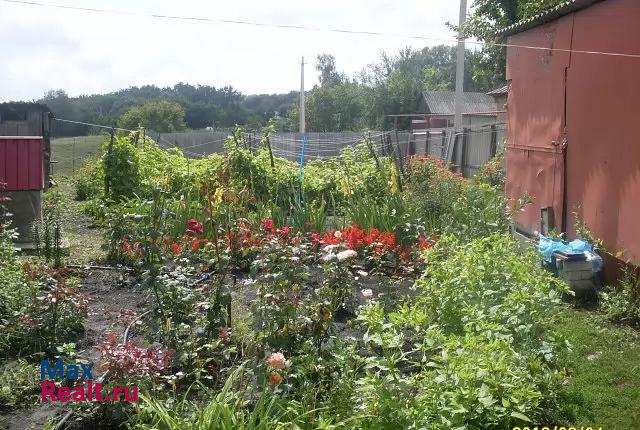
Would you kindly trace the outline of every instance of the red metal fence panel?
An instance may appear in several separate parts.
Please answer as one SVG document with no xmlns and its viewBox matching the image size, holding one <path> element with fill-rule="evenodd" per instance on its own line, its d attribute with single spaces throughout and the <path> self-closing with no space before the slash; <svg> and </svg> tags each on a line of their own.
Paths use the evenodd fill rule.
<svg viewBox="0 0 640 430">
<path fill-rule="evenodd" d="M 43 137 L 19 136 L 0 136 L 0 181 L 6 183 L 6 191 L 16 191 L 39 190 L 43 189 Z"/>
</svg>

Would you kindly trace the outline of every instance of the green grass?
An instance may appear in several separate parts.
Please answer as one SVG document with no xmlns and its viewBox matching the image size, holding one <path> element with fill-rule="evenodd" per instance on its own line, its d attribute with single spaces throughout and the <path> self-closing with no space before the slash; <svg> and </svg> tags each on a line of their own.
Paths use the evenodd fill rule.
<svg viewBox="0 0 640 430">
<path fill-rule="evenodd" d="M 566 416 L 570 418 L 570 424 L 580 426 L 584 425 L 599 426 L 606 430 L 621 430 L 640 429 L 640 332 L 631 328 L 619 326 L 609 323 L 602 314 L 590 311 L 568 308 L 560 315 L 556 324 L 556 330 L 570 342 L 572 350 L 566 353 L 561 362 L 565 364 L 570 377 L 562 403 Z"/>
<path fill-rule="evenodd" d="M 52 139 L 51 145 L 52 147 L 52 161 L 58 162 L 53 165 L 53 174 L 54 178 L 64 175 L 72 176 L 74 172 L 74 164 L 76 172 L 81 167 L 89 160 L 97 158 L 100 154 L 100 149 L 104 136 L 98 135 L 96 136 L 87 136 Z M 74 151 L 74 140 L 75 142 L 75 154 Z"/>
<path fill-rule="evenodd" d="M 89 161 L 100 156 L 103 135 L 52 139 L 52 160 L 58 162 L 53 167 L 53 176 L 58 184 L 56 188 L 60 194 L 63 211 L 63 237 L 69 241 L 69 262 L 82 263 L 99 260 L 104 257 L 101 249 L 102 239 L 102 230 L 92 227 L 92 222 L 89 217 L 83 214 L 81 208 L 82 203 L 74 200 L 75 194 L 75 185 L 72 178 L 75 170 L 76 172 Z"/>
</svg>

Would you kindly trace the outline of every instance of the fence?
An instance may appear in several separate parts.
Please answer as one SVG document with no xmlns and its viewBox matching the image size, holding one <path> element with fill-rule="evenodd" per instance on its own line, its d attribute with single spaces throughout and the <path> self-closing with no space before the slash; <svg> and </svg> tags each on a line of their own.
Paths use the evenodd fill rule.
<svg viewBox="0 0 640 430">
<path fill-rule="evenodd" d="M 409 156 L 427 154 L 433 157 L 445 160 L 453 165 L 454 169 L 462 172 L 465 177 L 473 176 L 496 152 L 502 146 L 505 136 L 505 126 L 501 124 L 495 124 L 475 129 L 466 129 L 456 136 L 452 128 L 432 128 L 424 130 L 402 131 L 372 131 L 367 133 L 372 148 L 377 155 L 394 157 L 402 167 Z M 172 147 L 180 148 L 189 157 L 200 157 L 224 151 L 224 144 L 234 130 L 215 130 L 213 131 L 195 131 L 171 133 L 158 133 L 151 131 L 146 134 L 165 148 Z M 56 173 L 74 173 L 80 164 L 76 160 L 94 156 L 99 151 L 102 135 L 84 137 L 56 139 L 53 151 Z M 353 132 L 336 132 L 332 133 L 308 132 L 306 137 L 304 161 L 337 157 L 344 148 L 363 142 L 363 133 Z M 270 142 L 274 155 L 294 161 L 300 160 L 304 137 L 301 133 L 279 132 L 271 135 Z M 242 132 L 242 139 L 248 150 L 258 150 L 262 144 L 262 132 Z"/>
<path fill-rule="evenodd" d="M 477 129 L 466 129 L 456 135 L 452 128 L 432 128 L 423 130 L 403 131 L 372 131 L 367 133 L 373 148 L 380 155 L 393 155 L 403 164 L 410 155 L 428 154 L 433 157 L 442 159 L 452 164 L 457 171 L 461 171 L 465 177 L 471 177 L 490 159 L 503 144 L 506 132 L 505 124 L 491 124 Z M 352 132 L 306 132 L 306 143 L 302 133 L 278 132 L 270 136 L 270 142 L 274 155 L 296 161 L 300 159 L 303 143 L 305 148 L 304 161 L 327 158 L 337 157 L 344 148 L 363 142 L 364 133 Z M 214 130 L 159 134 L 151 131 L 149 135 L 164 146 L 174 146 L 180 148 L 189 156 L 201 156 L 224 151 L 224 143 L 231 134 L 233 130 Z M 256 150 L 262 145 L 262 133 L 244 132 L 242 137 L 247 149 Z"/>
<path fill-rule="evenodd" d="M 408 156 L 426 154 L 446 161 L 452 164 L 455 170 L 462 172 L 465 177 L 471 177 L 503 146 L 506 135 L 506 126 L 502 124 L 492 124 L 478 129 L 465 129 L 460 133 L 456 134 L 452 128 L 433 128 L 422 130 L 415 130 L 411 132 L 391 132 L 394 137 L 393 141 L 404 163 Z"/>
</svg>

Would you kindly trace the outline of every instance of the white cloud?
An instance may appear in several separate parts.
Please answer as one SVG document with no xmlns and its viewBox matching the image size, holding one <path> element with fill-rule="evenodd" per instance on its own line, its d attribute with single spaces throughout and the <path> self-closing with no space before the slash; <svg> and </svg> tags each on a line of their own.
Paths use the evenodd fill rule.
<svg viewBox="0 0 640 430">
<path fill-rule="evenodd" d="M 150 14 L 159 14 L 240 20 L 265 23 L 408 34 L 451 40 L 454 36 L 444 23 L 457 20 L 457 0 L 350 0 L 212 1 L 203 0 L 159 1 L 40 0 L 50 3 L 126 11 L 135 15 L 102 14 L 0 2 L 0 43 L 3 47 L 3 65 L 0 69 L 0 97 L 6 100 L 39 98 L 47 89 L 63 88 L 71 95 L 99 93 L 143 84 L 172 85 L 180 81 L 218 86 L 231 85 L 245 93 L 287 92 L 299 88 L 299 61 L 303 54 L 308 62 L 306 87 L 310 88 L 316 82 L 315 57 L 322 52 L 335 55 L 338 68 L 352 75 L 377 59 L 381 51 L 393 53 L 406 46 L 418 48 L 440 42 L 392 37 L 383 37 L 192 21 L 167 20 L 144 16 Z"/>
</svg>

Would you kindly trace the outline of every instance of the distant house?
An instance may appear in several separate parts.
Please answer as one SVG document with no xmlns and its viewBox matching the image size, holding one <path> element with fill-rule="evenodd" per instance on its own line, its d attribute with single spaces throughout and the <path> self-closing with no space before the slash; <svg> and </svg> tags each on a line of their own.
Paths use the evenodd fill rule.
<svg viewBox="0 0 640 430">
<path fill-rule="evenodd" d="M 0 103 L 0 180 L 3 184 L 4 191 L 10 199 L 7 203 L 9 211 L 13 214 L 12 221 L 19 234 L 18 242 L 30 242 L 33 222 L 41 219 L 42 203 L 42 191 L 48 188 L 49 178 L 50 152 L 50 141 L 49 132 L 50 128 L 49 109 L 45 105 L 34 103 Z"/>
<path fill-rule="evenodd" d="M 624 252 L 625 258 L 640 264 L 640 147 L 637 122 L 640 115 L 638 96 L 640 92 L 640 0 L 570 0 L 551 10 L 508 28 L 505 33 L 509 47 L 507 51 L 508 107 L 507 171 L 506 192 L 509 198 L 518 198 L 529 193 L 534 202 L 516 217 L 518 228 L 528 232 L 541 229 L 541 212 L 553 213 L 549 227 L 568 232 L 569 239 L 576 236 L 574 212 L 578 212 L 595 238 L 601 238 L 608 250 Z M 522 46 L 544 47 L 549 49 L 527 49 Z"/>
<path fill-rule="evenodd" d="M 430 127 L 440 127 L 453 126 L 455 111 L 455 92 L 447 91 L 423 91 L 418 108 L 418 112 L 428 114 L 429 122 Z M 474 92 L 464 92 L 462 103 L 463 127 L 468 128 L 476 128 L 495 123 L 498 110 L 495 99 L 491 96 L 484 93 Z M 428 128 L 418 124 L 424 124 L 424 120 L 418 119 L 412 124 L 416 124 L 415 128 Z"/>
<path fill-rule="evenodd" d="M 404 157 L 416 154 L 427 154 L 450 162 L 456 170 L 468 177 L 473 176 L 495 153 L 504 140 L 504 126 L 498 125 L 498 115 L 503 114 L 503 107 L 497 105 L 494 97 L 485 93 L 469 92 L 463 93 L 462 105 L 463 133 L 456 134 L 453 129 L 455 113 L 455 93 L 450 91 L 423 91 L 415 113 L 403 113 L 387 115 L 393 118 L 397 130 L 400 119 L 411 119 L 410 130 L 402 143 L 399 132 L 395 135 Z"/>
<path fill-rule="evenodd" d="M 493 97 L 496 104 L 497 109 L 497 113 L 496 118 L 497 123 L 504 124 L 507 122 L 507 117 L 506 113 L 507 109 L 507 103 L 508 91 L 509 87 L 508 84 L 501 87 L 491 91 L 486 94 Z"/>
</svg>

